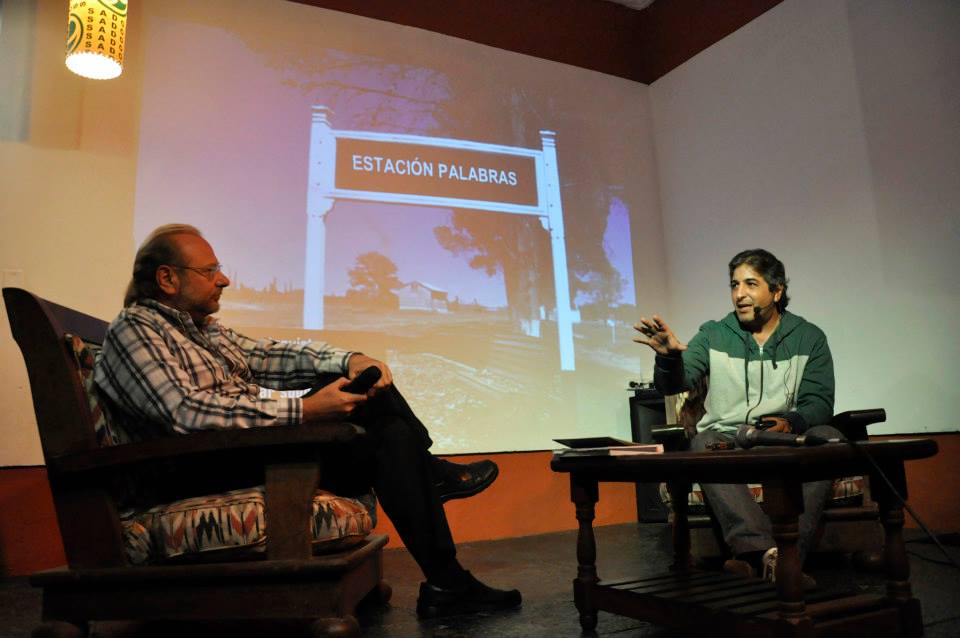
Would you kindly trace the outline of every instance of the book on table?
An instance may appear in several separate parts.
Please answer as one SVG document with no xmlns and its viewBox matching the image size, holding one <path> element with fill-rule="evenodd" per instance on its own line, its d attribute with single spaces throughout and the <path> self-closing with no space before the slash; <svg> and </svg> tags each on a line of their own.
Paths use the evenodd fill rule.
<svg viewBox="0 0 960 638">
<path fill-rule="evenodd" d="M 641 444 L 612 437 L 585 437 L 579 438 L 553 439 L 568 448 L 556 451 L 558 455 L 571 457 L 576 456 L 626 456 L 650 454 L 662 454 L 664 450 L 663 445 L 658 443 Z"/>
</svg>

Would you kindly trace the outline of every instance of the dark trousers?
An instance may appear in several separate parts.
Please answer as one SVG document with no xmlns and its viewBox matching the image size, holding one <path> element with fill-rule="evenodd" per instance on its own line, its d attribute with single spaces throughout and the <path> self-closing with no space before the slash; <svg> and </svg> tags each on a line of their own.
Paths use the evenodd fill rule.
<svg viewBox="0 0 960 638">
<path fill-rule="evenodd" d="M 372 487 L 384 511 L 390 519 L 399 535 L 429 581 L 457 568 L 455 547 L 442 504 L 438 495 L 434 475 L 434 458 L 428 451 L 432 443 L 427 430 L 394 386 L 380 392 L 357 410 L 349 420 L 364 428 L 370 437 L 370 444 L 347 456 L 326 460 L 322 484 L 336 493 L 348 494 L 353 490 Z M 318 388 L 328 384 L 341 375 L 323 375 Z"/>
</svg>

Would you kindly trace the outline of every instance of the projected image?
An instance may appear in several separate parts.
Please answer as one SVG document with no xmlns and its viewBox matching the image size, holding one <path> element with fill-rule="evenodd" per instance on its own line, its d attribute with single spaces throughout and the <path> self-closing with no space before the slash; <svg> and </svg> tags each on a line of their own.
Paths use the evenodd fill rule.
<svg viewBox="0 0 960 638">
<path fill-rule="evenodd" d="M 227 22 L 215 6 L 194 7 L 191 21 L 166 8 L 151 8 L 145 66 L 135 225 L 137 243 L 156 225 L 182 220 L 199 226 L 214 246 L 233 283 L 222 297 L 221 321 L 256 337 L 323 339 L 382 358 L 393 368 L 398 385 L 430 428 L 438 453 L 551 448 L 554 436 L 613 432 L 598 418 L 626 405 L 625 383 L 641 373 L 630 339 L 636 308 L 631 220 L 643 216 L 631 178 L 634 126 L 621 98 L 629 88 L 620 80 L 430 34 L 309 7 L 272 5 L 269 15 L 231 5 Z"/>
</svg>

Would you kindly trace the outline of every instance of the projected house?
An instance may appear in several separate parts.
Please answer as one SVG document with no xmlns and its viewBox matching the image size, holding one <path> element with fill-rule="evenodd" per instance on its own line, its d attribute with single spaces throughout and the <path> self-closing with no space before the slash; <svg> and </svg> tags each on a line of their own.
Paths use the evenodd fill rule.
<svg viewBox="0 0 960 638">
<path fill-rule="evenodd" d="M 423 282 L 413 281 L 406 284 L 397 291 L 400 310 L 424 310 L 443 313 L 448 313 L 448 295 L 447 291 L 442 290 Z"/>
<path fill-rule="evenodd" d="M 571 308 L 563 218 L 554 131 L 540 130 L 542 149 L 532 149 L 413 135 L 334 130 L 330 121 L 331 110 L 321 104 L 313 107 L 310 143 L 307 206 L 307 232 L 304 283 L 303 327 L 321 330 L 324 326 L 325 259 L 326 245 L 325 217 L 338 199 L 457 208 L 535 216 L 550 234 L 556 299 L 556 314 L 561 370 L 575 370 L 575 359 L 572 326 L 578 314 Z"/>
</svg>

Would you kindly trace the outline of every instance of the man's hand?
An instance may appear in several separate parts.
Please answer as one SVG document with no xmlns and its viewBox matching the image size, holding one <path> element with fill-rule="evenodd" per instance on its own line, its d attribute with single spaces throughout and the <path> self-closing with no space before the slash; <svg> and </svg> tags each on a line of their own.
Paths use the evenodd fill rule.
<svg viewBox="0 0 960 638">
<path fill-rule="evenodd" d="M 774 432 L 791 433 L 792 429 L 789 422 L 785 418 L 769 416 L 771 417 L 763 417 L 761 423 L 764 427 L 759 429 L 768 432 Z M 768 422 L 773 422 L 773 425 L 767 427 Z"/>
<path fill-rule="evenodd" d="M 666 356 L 678 354 L 687 349 L 687 345 L 679 341 L 666 323 L 657 315 L 653 315 L 651 320 L 641 316 L 639 322 L 633 328 L 643 335 L 633 338 L 635 342 L 647 345 L 653 349 L 657 354 Z"/>
<path fill-rule="evenodd" d="M 392 374 L 389 368 L 385 363 L 362 354 L 357 353 L 351 356 L 348 362 L 348 371 L 347 375 L 348 379 L 352 380 L 361 372 L 368 367 L 375 366 L 381 370 L 381 377 L 372 388 L 368 396 L 392 385 Z"/>
<path fill-rule="evenodd" d="M 349 382 L 347 378 L 342 377 L 325 386 L 314 394 L 302 400 L 303 422 L 307 423 L 321 421 L 332 421 L 345 419 L 360 405 L 366 402 L 368 398 L 366 395 L 358 395 L 344 392 L 340 389 Z"/>
</svg>

